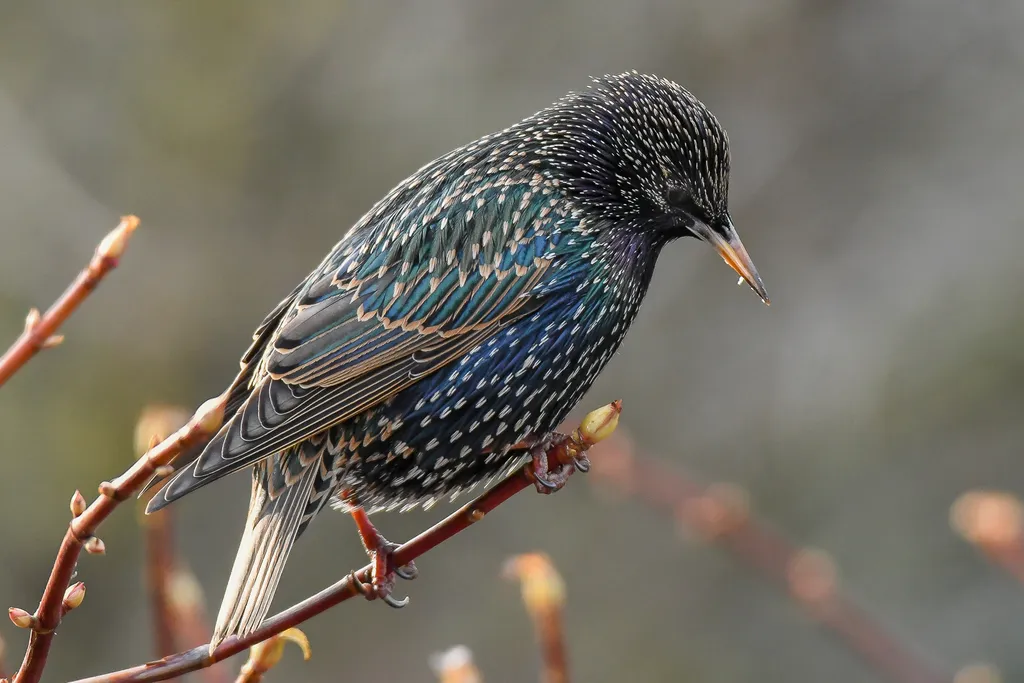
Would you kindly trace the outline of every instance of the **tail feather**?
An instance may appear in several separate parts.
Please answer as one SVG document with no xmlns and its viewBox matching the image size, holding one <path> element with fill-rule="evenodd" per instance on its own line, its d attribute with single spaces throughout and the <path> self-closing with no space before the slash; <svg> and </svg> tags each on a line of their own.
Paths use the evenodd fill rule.
<svg viewBox="0 0 1024 683">
<path fill-rule="evenodd" d="M 257 628 L 268 612 L 289 554 L 301 530 L 300 526 L 307 509 L 318 468 L 309 466 L 299 481 L 288 487 L 276 499 L 270 499 L 263 484 L 264 476 L 254 476 L 249 515 L 218 615 L 210 646 L 211 651 L 230 635 L 246 636 Z"/>
</svg>

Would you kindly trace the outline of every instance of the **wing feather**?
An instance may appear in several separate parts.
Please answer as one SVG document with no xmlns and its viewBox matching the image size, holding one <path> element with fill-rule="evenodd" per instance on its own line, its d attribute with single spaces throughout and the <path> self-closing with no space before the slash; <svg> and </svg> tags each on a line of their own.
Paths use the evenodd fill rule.
<svg viewBox="0 0 1024 683">
<path fill-rule="evenodd" d="M 149 506 L 154 510 L 209 482 L 267 458 L 383 402 L 471 350 L 506 325 L 540 308 L 547 293 L 539 286 L 553 259 L 536 244 L 552 245 L 557 239 L 556 223 L 566 218 L 553 210 L 522 224 L 519 198 L 537 185 L 536 176 L 518 186 L 495 185 L 483 193 L 454 192 L 439 205 L 425 204 L 415 192 L 398 193 L 403 203 L 386 212 L 378 208 L 365 218 L 381 221 L 375 226 L 358 225 L 274 315 L 275 322 L 259 329 L 260 348 L 250 347 L 244 360 L 252 369 L 247 392 L 228 421 L 197 458 L 194 467 L 179 473 Z M 424 227 L 423 211 L 432 210 L 433 221 Z M 437 194 L 438 188 L 426 183 L 421 192 Z M 466 207 L 484 208 L 475 214 Z"/>
<path fill-rule="evenodd" d="M 264 352 L 276 328 L 297 297 L 302 288 L 301 284 L 281 301 L 264 319 L 253 333 L 250 345 L 240 359 L 240 370 L 228 391 L 228 399 L 225 406 L 225 415 L 234 415 L 251 395 L 252 383 L 257 373 L 258 361 Z M 179 454 L 171 463 L 173 470 L 172 474 L 164 476 L 153 476 L 140 491 L 139 497 L 192 463 L 199 457 L 208 442 L 204 442 Z"/>
</svg>

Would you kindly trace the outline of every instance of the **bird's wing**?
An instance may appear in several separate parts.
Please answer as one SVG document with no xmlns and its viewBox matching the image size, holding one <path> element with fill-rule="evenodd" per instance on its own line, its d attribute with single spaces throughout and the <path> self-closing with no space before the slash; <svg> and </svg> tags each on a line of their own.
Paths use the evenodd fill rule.
<svg viewBox="0 0 1024 683">
<path fill-rule="evenodd" d="M 551 255 L 565 217 L 555 210 L 547 189 L 537 177 L 517 183 L 485 183 L 476 193 L 451 191 L 430 203 L 417 199 L 431 188 L 415 193 L 396 192 L 365 219 L 377 223 L 356 228 L 309 278 L 275 328 L 252 375 L 252 390 L 190 468 L 183 470 L 149 503 L 152 511 L 214 480 L 266 458 L 381 403 L 480 344 L 503 326 L 537 309 L 543 298 L 536 287 L 552 263 Z"/>
<path fill-rule="evenodd" d="M 240 369 L 228 390 L 228 397 L 225 406 L 225 415 L 234 415 L 251 393 L 251 387 L 259 359 L 265 351 L 272 334 L 290 307 L 301 290 L 301 286 L 295 289 L 268 314 L 253 333 L 251 344 L 240 360 Z M 138 495 L 141 498 L 152 488 L 195 461 L 210 441 L 204 440 L 178 454 L 170 464 L 172 471 L 169 475 L 154 475 L 140 491 Z"/>
</svg>

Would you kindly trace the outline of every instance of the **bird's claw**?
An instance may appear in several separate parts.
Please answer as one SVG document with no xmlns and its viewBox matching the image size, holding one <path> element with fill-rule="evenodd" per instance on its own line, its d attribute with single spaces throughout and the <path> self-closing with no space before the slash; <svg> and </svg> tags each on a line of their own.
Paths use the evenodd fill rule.
<svg viewBox="0 0 1024 683">
<path fill-rule="evenodd" d="M 531 449 L 532 467 L 532 477 L 536 490 L 543 494 L 550 494 L 563 488 L 575 470 L 585 473 L 590 470 L 590 462 L 585 452 L 574 454 L 571 462 L 559 464 L 558 468 L 553 471 L 549 469 L 548 453 L 552 448 L 567 443 L 569 439 L 564 435 L 552 433 Z"/>
<path fill-rule="evenodd" d="M 399 609 L 405 607 L 409 602 L 409 598 L 407 597 L 400 600 L 393 597 L 390 593 L 390 589 L 383 593 L 372 583 L 365 583 L 359 579 L 355 571 L 350 573 L 349 577 L 356 591 L 363 595 L 368 600 L 374 600 L 378 598 L 382 599 L 386 604 L 394 608 Z"/>
<path fill-rule="evenodd" d="M 418 570 L 414 562 L 410 562 L 404 565 L 395 567 L 393 557 L 394 551 L 398 548 L 398 544 L 392 543 L 380 535 L 376 549 L 367 549 L 371 562 L 371 581 L 368 585 L 356 580 L 356 588 L 369 600 L 380 599 L 393 608 L 399 609 L 404 607 L 410 602 L 408 597 L 397 599 L 391 594 L 394 589 L 396 576 L 405 580 L 414 580 L 418 575 Z"/>
<path fill-rule="evenodd" d="M 408 605 L 410 600 L 408 596 L 405 597 L 399 600 L 388 594 L 382 598 L 387 605 L 393 608 L 398 609 L 403 608 Z"/>
<path fill-rule="evenodd" d="M 586 453 L 582 452 L 575 457 L 574 462 L 575 469 L 585 474 L 589 472 L 591 468 L 591 463 Z"/>
<path fill-rule="evenodd" d="M 414 580 L 418 575 L 418 569 L 413 561 L 401 566 L 395 566 L 394 554 L 399 546 L 389 541 L 375 528 L 364 509 L 356 504 L 350 496 L 346 499 L 355 505 L 351 512 L 364 547 L 370 559 L 370 583 L 362 583 L 354 573 L 352 579 L 357 590 L 369 600 L 380 599 L 393 608 L 403 608 L 409 603 L 408 598 L 396 599 L 391 594 L 394 588 L 396 577 L 406 580 Z"/>
<path fill-rule="evenodd" d="M 418 569 L 414 561 L 411 561 L 406 564 L 395 567 L 393 557 L 396 550 L 400 547 L 399 544 L 391 542 L 380 535 L 377 549 L 373 551 L 368 551 L 373 561 L 382 554 L 386 557 L 386 565 L 385 570 L 387 574 L 393 574 L 404 580 L 415 580 L 418 576 Z"/>
<path fill-rule="evenodd" d="M 418 569 L 413 561 L 394 569 L 394 573 L 400 578 L 404 580 L 415 580 L 418 576 Z"/>
</svg>

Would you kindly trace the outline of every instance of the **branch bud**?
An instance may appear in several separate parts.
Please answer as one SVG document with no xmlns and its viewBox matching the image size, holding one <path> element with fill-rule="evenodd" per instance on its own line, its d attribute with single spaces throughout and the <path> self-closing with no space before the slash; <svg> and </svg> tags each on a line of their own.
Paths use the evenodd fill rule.
<svg viewBox="0 0 1024 683">
<path fill-rule="evenodd" d="M 87 553 L 95 555 L 101 555 L 105 554 L 105 545 L 102 540 L 95 536 L 91 536 L 83 542 L 83 547 Z"/>
<path fill-rule="evenodd" d="M 201 405 L 192 418 L 198 426 L 204 433 L 212 435 L 218 431 L 223 423 L 224 415 L 224 411 L 227 399 L 226 395 L 221 395 L 206 401 Z"/>
<path fill-rule="evenodd" d="M 87 510 L 87 501 L 81 493 L 80 491 L 76 490 L 71 499 L 70 504 L 70 509 L 73 517 L 79 517 Z"/>
<path fill-rule="evenodd" d="M 23 609 L 12 607 L 8 610 L 9 617 L 16 627 L 24 629 L 34 629 L 39 625 L 38 618 Z"/>
<path fill-rule="evenodd" d="M 616 400 L 589 413 L 583 418 L 579 430 L 579 435 L 584 448 L 588 448 L 612 435 L 617 427 L 622 408 L 621 400 Z"/>
<path fill-rule="evenodd" d="M 41 313 L 38 308 L 32 307 L 26 316 L 24 327 L 25 333 L 30 333 L 38 324 L 41 318 Z"/>
<path fill-rule="evenodd" d="M 126 247 L 128 240 L 139 224 L 139 219 L 133 215 L 123 216 L 117 227 L 105 236 L 97 248 L 96 255 L 101 259 L 110 259 L 117 260 L 122 256 Z"/>
<path fill-rule="evenodd" d="M 157 467 L 154 471 L 154 476 L 162 479 L 174 474 L 175 470 L 173 466 L 169 465 L 162 465 Z"/>
<path fill-rule="evenodd" d="M 65 612 L 72 610 L 80 606 L 84 599 L 86 590 L 84 582 L 76 582 L 68 587 L 64 595 L 62 602 Z"/>
</svg>

